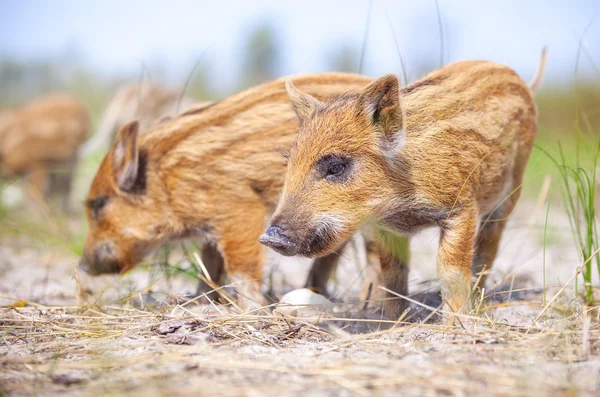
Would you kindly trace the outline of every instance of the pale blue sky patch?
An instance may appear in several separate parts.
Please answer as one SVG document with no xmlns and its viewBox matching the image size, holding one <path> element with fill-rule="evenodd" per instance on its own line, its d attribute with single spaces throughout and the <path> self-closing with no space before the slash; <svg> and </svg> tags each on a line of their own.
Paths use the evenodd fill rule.
<svg viewBox="0 0 600 397">
<path fill-rule="evenodd" d="M 120 73 L 139 75 L 141 63 L 161 65 L 173 79 L 181 82 L 199 55 L 213 44 L 205 56 L 212 68 L 211 78 L 224 87 L 232 86 L 239 73 L 241 48 L 246 34 L 258 24 L 269 21 L 275 28 L 282 52 L 280 75 L 304 73 L 328 70 L 327 55 L 340 46 L 349 44 L 361 48 L 369 1 L 350 0 L 346 1 L 305 0 L 301 1 L 140 1 L 105 0 L 100 2 L 65 0 L 54 1 L 34 0 L 4 1 L 0 4 L 0 55 L 29 59 L 60 56 L 70 51 L 81 54 L 89 65 L 108 75 Z M 534 75 L 542 45 L 549 45 L 548 77 L 556 82 L 572 80 L 578 37 L 591 20 L 599 16 L 600 2 L 591 0 L 571 1 L 561 0 L 493 1 L 440 0 L 439 5 L 443 16 L 446 46 L 445 60 L 487 59 L 509 64 L 528 80 Z M 364 74 L 376 76 L 391 72 L 400 74 L 400 64 L 385 12 L 389 13 L 411 77 L 416 79 L 416 72 L 425 65 L 438 66 L 440 46 L 434 0 L 392 1 L 375 0 L 365 62 Z M 600 65 L 600 21 L 591 25 L 586 37 L 587 50 L 596 63 Z M 594 74 L 588 58 L 582 58 L 582 73 L 591 78 Z"/>
</svg>

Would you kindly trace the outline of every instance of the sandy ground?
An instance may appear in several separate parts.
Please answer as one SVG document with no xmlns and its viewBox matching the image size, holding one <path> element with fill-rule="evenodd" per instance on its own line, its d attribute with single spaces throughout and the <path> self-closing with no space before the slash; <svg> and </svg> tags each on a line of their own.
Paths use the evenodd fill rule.
<svg viewBox="0 0 600 397">
<path fill-rule="evenodd" d="M 304 318 L 285 317 L 271 308 L 242 313 L 229 305 L 202 305 L 184 298 L 195 290 L 195 283 L 180 276 L 167 277 L 156 267 L 140 268 L 126 275 L 93 277 L 73 273 L 77 258 L 57 247 L 40 245 L 22 237 L 3 238 L 0 244 L 0 309 L 0 391 L 13 395 L 166 395 L 327 395 L 562 396 L 600 396 L 600 329 L 597 312 L 584 307 L 574 295 L 572 285 L 560 290 L 573 276 L 579 264 L 564 215 L 557 210 L 550 211 L 544 272 L 543 247 L 545 208 L 523 200 L 509 225 L 489 285 L 502 284 L 501 293 L 477 303 L 477 317 L 463 318 L 457 326 L 445 326 L 421 304 L 413 303 L 413 311 L 392 327 L 379 322 L 378 302 L 371 302 L 367 308 L 357 298 L 362 287 L 361 264 L 366 262 L 358 240 L 356 253 L 349 249 L 330 286 L 337 303 L 325 309 L 301 310 Z M 438 238 L 434 230 L 419 234 L 412 242 L 411 292 L 425 291 L 426 304 L 436 306 L 435 253 Z M 311 262 L 286 260 L 269 254 L 274 291 L 282 293 L 302 286 Z M 543 304 L 544 273 L 547 287 L 546 300 L 557 297 L 548 307 Z M 424 301 L 424 295 L 417 295 L 416 302 Z"/>
</svg>

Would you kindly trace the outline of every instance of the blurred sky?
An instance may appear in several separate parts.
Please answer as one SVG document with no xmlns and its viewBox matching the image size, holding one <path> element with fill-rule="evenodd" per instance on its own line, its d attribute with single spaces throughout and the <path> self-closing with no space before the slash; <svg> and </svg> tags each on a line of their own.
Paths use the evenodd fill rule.
<svg viewBox="0 0 600 397">
<path fill-rule="evenodd" d="M 227 0 L 199 1 L 105 0 L 101 1 L 33 0 L 7 1 L 0 1 L 0 56 L 33 59 L 56 57 L 73 52 L 81 55 L 86 64 L 108 75 L 120 73 L 139 75 L 142 61 L 150 65 L 160 65 L 174 81 L 183 80 L 197 58 L 207 49 L 205 58 L 213 67 L 209 78 L 230 87 L 239 72 L 239 59 L 245 35 L 259 24 L 269 22 L 274 26 L 282 51 L 281 75 L 328 70 L 327 55 L 342 45 L 352 45 L 361 50 L 369 1 L 364 0 L 240 1 Z M 600 78 L 589 57 L 600 66 L 600 0 L 511 0 L 497 1 L 439 0 L 445 40 L 444 62 L 466 59 L 487 59 L 509 64 L 528 81 L 534 74 L 543 44 L 549 47 L 548 79 L 558 82 L 572 82 L 579 38 L 589 24 L 584 40 L 589 55 L 582 54 L 582 73 L 589 78 Z M 374 0 L 364 68 L 364 74 L 376 76 L 391 72 L 400 73 L 400 64 L 386 12 L 392 23 L 412 80 L 422 64 L 439 66 L 440 42 L 435 2 L 431 0 L 394 1 Z"/>
</svg>

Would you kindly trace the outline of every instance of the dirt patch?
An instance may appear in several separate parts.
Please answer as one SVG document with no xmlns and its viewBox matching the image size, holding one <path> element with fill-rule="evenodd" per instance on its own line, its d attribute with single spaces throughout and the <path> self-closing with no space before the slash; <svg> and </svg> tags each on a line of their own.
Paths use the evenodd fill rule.
<svg viewBox="0 0 600 397">
<path fill-rule="evenodd" d="M 477 317 L 463 317 L 455 327 L 442 324 L 433 312 L 440 304 L 434 277 L 435 232 L 424 233 L 413 241 L 411 287 L 412 311 L 394 325 L 380 323 L 379 302 L 360 303 L 361 266 L 365 254 L 348 252 L 331 287 L 337 304 L 308 318 L 283 318 L 270 307 L 243 313 L 226 304 L 205 305 L 188 299 L 196 284 L 185 277 L 168 276 L 153 267 L 143 267 L 122 276 L 104 276 L 95 278 L 73 272 L 78 258 L 57 247 L 43 245 L 24 238 L 3 238 L 0 244 L 0 320 L 0 390 L 12 395 L 166 395 L 335 395 L 480 396 L 591 396 L 600 394 L 600 330 L 597 311 L 582 306 L 569 282 L 578 265 L 563 218 L 554 217 L 551 229 L 552 244 L 546 247 L 546 270 L 543 274 L 542 228 L 544 213 L 536 213 L 525 203 L 511 222 L 490 282 L 498 286 L 476 299 Z M 284 261 L 271 257 L 276 266 L 270 281 L 279 294 L 302 285 L 309 263 Z"/>
<path fill-rule="evenodd" d="M 398 323 L 393 329 L 378 330 L 374 322 L 369 333 L 355 333 L 357 320 L 348 313 L 324 313 L 315 319 L 281 319 L 265 309 L 240 316 L 221 306 L 219 313 L 211 306 L 174 305 L 144 310 L 129 307 L 5 308 L 0 312 L 3 345 L 0 349 L 1 381 L 5 390 L 17 395 L 44 394 L 93 394 L 161 395 L 165 393 L 212 395 L 363 395 L 400 393 L 404 395 L 491 395 L 505 396 L 558 395 L 595 395 L 600 389 L 600 326 L 589 323 L 581 312 L 565 316 L 553 314 L 536 325 L 531 325 L 531 317 L 540 312 L 540 306 L 530 301 L 482 307 L 479 320 L 463 321 L 462 326 L 451 327 L 436 323 Z"/>
</svg>

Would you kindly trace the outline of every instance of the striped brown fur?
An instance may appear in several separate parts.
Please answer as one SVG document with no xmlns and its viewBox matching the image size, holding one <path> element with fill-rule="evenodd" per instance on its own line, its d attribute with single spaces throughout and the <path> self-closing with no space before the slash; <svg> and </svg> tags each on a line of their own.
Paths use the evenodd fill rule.
<svg viewBox="0 0 600 397">
<path fill-rule="evenodd" d="M 485 284 L 485 274 L 478 274 L 492 266 L 504 226 L 518 199 L 524 170 L 531 152 L 536 132 L 536 111 L 532 91 L 513 70 L 504 65 L 481 61 L 468 61 L 447 65 L 408 87 L 400 89 L 396 77 L 388 75 L 374 82 L 364 90 L 351 92 L 323 102 L 288 84 L 288 93 L 300 120 L 301 130 L 291 149 L 284 189 L 270 227 L 260 240 L 282 253 L 317 257 L 332 252 L 360 228 L 366 228 L 379 237 L 383 278 L 389 289 L 405 295 L 407 286 L 402 264 L 391 259 L 389 254 L 399 242 L 389 235 L 408 235 L 428 226 L 440 227 L 440 244 L 437 262 L 443 297 L 451 311 L 468 309 L 471 275 L 480 276 L 480 287 Z M 396 301 L 389 301 L 387 308 L 388 316 L 397 318 L 403 307 Z M 540 73 L 532 86 L 539 86 Z"/>
<path fill-rule="evenodd" d="M 265 219 L 274 209 L 283 184 L 286 163 L 280 152 L 288 150 L 298 131 L 298 123 L 287 98 L 283 78 L 250 89 L 206 107 L 156 125 L 141 134 L 137 123 L 129 124 L 120 131 L 111 149 L 102 162 L 88 194 L 88 218 L 90 227 L 82 263 L 93 272 L 124 271 L 138 264 L 146 254 L 163 243 L 177 238 L 201 235 L 208 236 L 207 250 L 212 247 L 222 255 L 224 268 L 232 280 L 244 280 L 243 292 L 257 299 L 263 264 L 262 247 L 257 241 L 264 227 Z M 322 99 L 347 91 L 364 88 L 372 80 L 362 76 L 347 74 L 316 74 L 294 77 L 293 81 L 304 90 Z M 138 183 L 135 179 L 141 171 L 138 163 L 141 153 L 145 156 L 145 192 L 133 192 Z M 208 254 L 206 262 L 219 263 L 220 259 Z"/>
<path fill-rule="evenodd" d="M 77 149 L 84 142 L 89 130 L 89 117 L 86 109 L 79 101 L 67 94 L 53 94 L 38 99 L 23 107 L 3 113 L 0 117 L 0 167 L 7 173 L 27 176 L 30 194 L 36 197 L 40 194 L 47 196 L 54 194 L 60 195 L 64 209 L 68 209 L 72 175 L 77 157 Z"/>
</svg>

